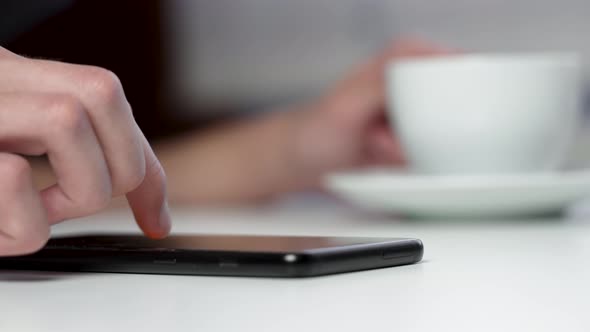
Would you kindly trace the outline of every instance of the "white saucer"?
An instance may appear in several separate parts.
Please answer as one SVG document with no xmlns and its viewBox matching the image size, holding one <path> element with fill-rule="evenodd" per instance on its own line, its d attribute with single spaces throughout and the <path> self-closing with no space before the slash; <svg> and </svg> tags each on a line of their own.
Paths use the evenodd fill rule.
<svg viewBox="0 0 590 332">
<path fill-rule="evenodd" d="M 400 171 L 362 171 L 332 175 L 326 178 L 325 183 L 326 187 L 338 195 L 367 210 L 411 216 L 432 218 L 453 217 L 471 218 L 476 217 L 502 217 L 546 214 L 559 212 L 578 200 L 590 196 L 590 169 L 531 174 L 479 176 L 450 175 L 440 176 L 411 174 Z"/>
</svg>

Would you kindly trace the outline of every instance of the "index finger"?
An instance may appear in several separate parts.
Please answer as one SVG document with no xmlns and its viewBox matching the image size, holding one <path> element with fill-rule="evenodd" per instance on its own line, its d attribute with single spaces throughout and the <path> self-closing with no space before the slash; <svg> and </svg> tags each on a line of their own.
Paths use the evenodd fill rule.
<svg viewBox="0 0 590 332">
<path fill-rule="evenodd" d="M 153 238 L 162 238 L 169 234 L 171 227 L 171 221 L 167 201 L 165 172 L 146 139 L 142 136 L 146 167 L 146 171 L 145 176 L 142 182 L 137 188 L 126 195 L 128 201 L 138 225 L 147 236 Z"/>
</svg>

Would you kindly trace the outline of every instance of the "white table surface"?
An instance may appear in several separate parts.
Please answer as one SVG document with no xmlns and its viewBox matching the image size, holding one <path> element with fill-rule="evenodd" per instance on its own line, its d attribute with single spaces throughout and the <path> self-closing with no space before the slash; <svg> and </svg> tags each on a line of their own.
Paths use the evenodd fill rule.
<svg viewBox="0 0 590 332">
<path fill-rule="evenodd" d="M 421 238 L 425 245 L 425 261 L 416 265 L 307 279 L 282 279 L 106 274 L 70 274 L 31 272 L 0 272 L 0 331 L 77 331 L 385 331 L 590 331 L 590 214 L 580 211 L 567 218 L 501 221 L 403 221 L 359 212 L 332 202 L 308 202 L 245 210 L 205 211 L 194 209 L 174 210 L 175 232 L 379 236 L 404 236 Z M 130 215 L 127 211 L 116 211 L 55 227 L 55 233 L 101 230 L 136 230 Z"/>
</svg>

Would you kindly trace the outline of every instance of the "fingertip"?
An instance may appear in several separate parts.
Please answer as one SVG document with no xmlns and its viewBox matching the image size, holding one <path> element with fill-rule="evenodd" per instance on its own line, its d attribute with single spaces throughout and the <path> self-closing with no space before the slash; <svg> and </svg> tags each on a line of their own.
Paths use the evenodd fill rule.
<svg viewBox="0 0 590 332">
<path fill-rule="evenodd" d="M 138 225 L 143 233 L 148 237 L 154 239 L 159 239 L 164 238 L 169 235 L 172 227 L 171 219 L 167 204 L 164 204 L 160 210 L 160 213 L 151 215 L 136 213 L 138 212 L 134 211 L 134 216 Z"/>
<path fill-rule="evenodd" d="M 149 232 L 144 231 L 144 235 L 149 238 L 154 239 L 161 239 L 166 238 L 169 234 L 170 233 L 169 231 L 165 232 L 158 231 L 154 232 L 153 231 Z"/>
<path fill-rule="evenodd" d="M 163 237 L 167 236 L 170 232 L 172 227 L 171 217 L 169 208 L 168 203 L 167 201 L 164 201 L 160 213 L 158 225 L 159 227 L 160 234 L 159 236 Z"/>
</svg>

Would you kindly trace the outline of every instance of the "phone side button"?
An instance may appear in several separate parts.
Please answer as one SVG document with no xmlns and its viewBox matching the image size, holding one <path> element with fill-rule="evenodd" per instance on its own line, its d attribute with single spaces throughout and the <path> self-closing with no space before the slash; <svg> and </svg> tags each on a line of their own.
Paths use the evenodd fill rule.
<svg viewBox="0 0 590 332">
<path fill-rule="evenodd" d="M 382 255 L 382 259 L 387 260 L 401 258 L 409 257 L 413 256 L 413 254 L 409 254 L 405 252 L 402 253 L 394 251 L 383 251 L 381 257 Z"/>
<path fill-rule="evenodd" d="M 237 268 L 239 264 L 235 261 L 231 260 L 221 260 L 219 263 L 219 267 L 222 268 Z"/>
<path fill-rule="evenodd" d="M 153 263 L 156 264 L 161 264 L 172 265 L 177 263 L 177 260 L 175 259 L 168 259 L 166 260 L 154 260 Z"/>
</svg>

